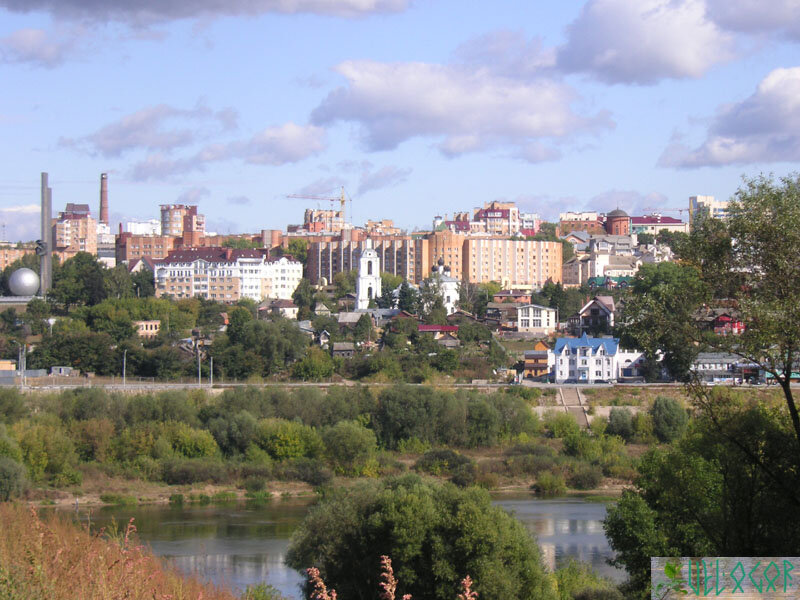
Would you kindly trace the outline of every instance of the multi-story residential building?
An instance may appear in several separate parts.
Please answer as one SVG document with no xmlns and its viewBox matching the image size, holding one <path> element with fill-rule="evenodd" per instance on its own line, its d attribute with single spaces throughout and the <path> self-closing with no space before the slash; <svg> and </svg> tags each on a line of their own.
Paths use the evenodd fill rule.
<svg viewBox="0 0 800 600">
<path fill-rule="evenodd" d="M 549 335 L 556 330 L 558 323 L 558 314 L 557 309 L 542 306 L 534 304 L 527 304 L 517 307 L 517 330 L 520 332 L 527 332 L 542 335 Z"/>
<path fill-rule="evenodd" d="M 630 377 L 639 376 L 644 357 L 640 351 L 627 351 L 620 348 L 618 338 L 591 338 L 585 335 L 579 338 L 559 338 L 551 352 L 554 378 L 555 383 L 564 383 L 568 382 L 587 383 L 609 382 Z"/>
<path fill-rule="evenodd" d="M 95 255 L 97 254 L 97 222 L 91 215 L 88 204 L 78 204 L 68 203 L 65 208 L 52 223 L 54 251 L 58 252 L 66 258 L 73 256 L 78 252 L 85 252 Z"/>
<path fill-rule="evenodd" d="M 511 239 L 495 237 L 468 237 L 463 242 L 464 250 L 463 275 L 462 279 L 474 283 L 494 281 L 499 282 L 505 288 L 539 288 L 549 281 L 555 283 L 562 282 L 562 244 L 558 242 Z"/>
<path fill-rule="evenodd" d="M 492 235 L 512 235 L 518 233 L 521 225 L 519 210 L 514 202 L 504 202 L 494 201 L 485 204 L 482 208 L 475 209 L 472 220 L 476 222 L 481 222 L 486 224 L 486 232 Z"/>
<path fill-rule="evenodd" d="M 656 235 L 663 230 L 671 232 L 676 232 L 689 233 L 689 224 L 673 217 L 663 216 L 659 214 L 647 215 L 649 216 L 633 217 L 630 218 L 631 233 L 636 234 L 644 233 L 649 234 Z"/>
<path fill-rule="evenodd" d="M 538 340 L 533 349 L 524 352 L 524 357 L 523 378 L 538 378 L 548 376 L 550 369 L 548 357 L 549 346 L 541 340 Z"/>
<path fill-rule="evenodd" d="M 317 232 L 338 233 L 345 229 L 346 225 L 343 211 L 337 211 L 333 209 L 306 209 L 304 213 L 304 218 L 303 229 L 309 232 Z"/>
<path fill-rule="evenodd" d="M 394 225 L 393 220 L 383 219 L 379 221 L 368 220 L 364 227 L 365 231 L 369 234 L 388 236 L 402 235 L 402 230 Z"/>
<path fill-rule="evenodd" d="M 33 254 L 35 251 L 35 244 L 31 243 L 19 244 L 11 244 L 8 242 L 0 242 L 0 269 L 4 269 L 27 254 Z"/>
<path fill-rule="evenodd" d="M 309 243 L 306 274 L 312 284 L 319 284 L 324 278 L 329 284 L 337 273 L 358 268 L 358 259 L 362 250 L 367 249 L 367 239 L 347 239 L 326 237 Z M 374 236 L 369 238 L 373 249 L 378 255 L 381 271 L 401 276 L 412 283 L 418 283 L 420 271 L 429 265 L 428 261 L 417 260 L 421 246 L 410 236 Z"/>
<path fill-rule="evenodd" d="M 181 237 L 187 232 L 201 235 L 205 235 L 205 216 L 198 213 L 198 207 L 195 205 L 171 204 L 173 205 L 161 205 L 161 234 L 165 236 L 170 236 Z"/>
<path fill-rule="evenodd" d="M 418 276 L 424 277 L 441 258 L 450 268 L 450 275 L 459 280 L 465 280 L 465 274 L 463 270 L 465 245 L 468 236 L 448 231 L 436 231 L 425 236 L 422 244 L 418 246 L 418 257 L 421 270 Z"/>
<path fill-rule="evenodd" d="M 559 214 L 559 229 L 560 235 L 564 236 L 574 231 L 584 231 L 590 234 L 601 234 L 605 233 L 605 228 L 602 220 L 596 211 L 586 211 L 584 212 L 568 212 Z"/>
<path fill-rule="evenodd" d="M 520 228 L 519 233 L 525 236 L 534 236 L 540 229 L 542 221 L 540 217 L 537 213 L 520 213 L 519 217 L 520 219 Z"/>
<path fill-rule="evenodd" d="M 115 251 L 117 264 L 124 263 L 128 264 L 144 257 L 150 257 L 154 259 L 164 259 L 171 252 L 179 247 L 180 238 L 172 236 L 150 235 L 140 235 L 124 232 L 117 236 Z"/>
<path fill-rule="evenodd" d="M 574 335 L 580 335 L 589 332 L 610 332 L 614 325 L 614 318 L 616 309 L 613 297 L 609 296 L 596 296 L 589 301 L 576 313 L 568 318 L 568 323 L 569 327 Z"/>
<path fill-rule="evenodd" d="M 149 219 L 151 220 L 139 221 L 129 221 L 125 223 L 125 231 L 134 235 L 145 236 L 161 236 L 161 221 L 157 219 Z"/>
<path fill-rule="evenodd" d="M 704 215 L 719 219 L 726 219 L 728 214 L 728 206 L 729 202 L 725 200 L 716 200 L 714 196 L 702 195 L 689 197 L 689 219 L 691 224 L 697 215 Z"/>
<path fill-rule="evenodd" d="M 243 297 L 259 301 L 267 297 L 290 297 L 295 287 L 289 288 L 295 280 L 299 283 L 302 273 L 301 263 L 283 258 L 270 261 L 264 251 L 223 248 L 204 248 L 172 251 L 165 259 L 155 262 L 156 296 L 170 295 L 178 298 L 199 297 L 233 304 Z"/>
</svg>

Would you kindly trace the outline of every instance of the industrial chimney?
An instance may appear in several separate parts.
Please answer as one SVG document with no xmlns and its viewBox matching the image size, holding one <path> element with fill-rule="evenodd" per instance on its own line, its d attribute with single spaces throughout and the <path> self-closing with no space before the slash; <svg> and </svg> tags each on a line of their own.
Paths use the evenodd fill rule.
<svg viewBox="0 0 800 600">
<path fill-rule="evenodd" d="M 100 190 L 100 200 L 99 219 L 100 223 L 107 225 L 109 224 L 109 215 L 108 192 L 108 182 L 106 173 L 101 173 Z"/>
</svg>

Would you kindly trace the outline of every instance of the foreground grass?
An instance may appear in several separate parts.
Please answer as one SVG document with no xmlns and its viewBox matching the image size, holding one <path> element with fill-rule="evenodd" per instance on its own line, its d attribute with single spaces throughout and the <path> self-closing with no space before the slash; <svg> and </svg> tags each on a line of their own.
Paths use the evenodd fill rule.
<svg viewBox="0 0 800 600">
<path fill-rule="evenodd" d="M 136 542 L 135 527 L 131 521 L 120 535 L 102 536 L 78 527 L 66 517 L 56 514 L 40 517 L 34 510 L 15 504 L 0 504 L 0 598 L 19 600 L 92 600 L 124 598 L 128 599 L 173 600 L 235 600 L 236 596 L 229 592 L 187 577 L 165 566 L 148 550 Z"/>
</svg>

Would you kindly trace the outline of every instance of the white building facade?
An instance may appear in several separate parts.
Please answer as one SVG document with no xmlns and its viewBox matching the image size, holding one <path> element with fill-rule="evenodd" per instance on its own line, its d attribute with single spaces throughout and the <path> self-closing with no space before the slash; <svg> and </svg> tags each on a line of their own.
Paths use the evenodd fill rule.
<svg viewBox="0 0 800 600">
<path fill-rule="evenodd" d="M 549 335 L 556 330 L 558 322 L 558 316 L 557 309 L 542 306 L 534 304 L 526 304 L 518 307 L 517 312 L 517 330 L 521 332 L 528 332 L 543 335 Z"/>
<path fill-rule="evenodd" d="M 356 310 L 369 308 L 370 301 L 381 296 L 380 259 L 378 254 L 371 246 L 371 240 L 368 240 L 367 246 L 360 254 L 359 262 L 358 277 L 356 283 Z"/>
</svg>

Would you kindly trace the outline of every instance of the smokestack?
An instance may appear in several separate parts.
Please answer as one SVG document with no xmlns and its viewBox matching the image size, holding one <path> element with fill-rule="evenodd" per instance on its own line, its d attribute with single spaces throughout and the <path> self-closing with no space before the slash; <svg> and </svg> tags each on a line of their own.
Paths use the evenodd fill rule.
<svg viewBox="0 0 800 600">
<path fill-rule="evenodd" d="M 108 193 L 107 176 L 106 172 L 101 174 L 100 197 L 99 221 L 105 225 L 109 225 L 109 214 Z"/>
</svg>

